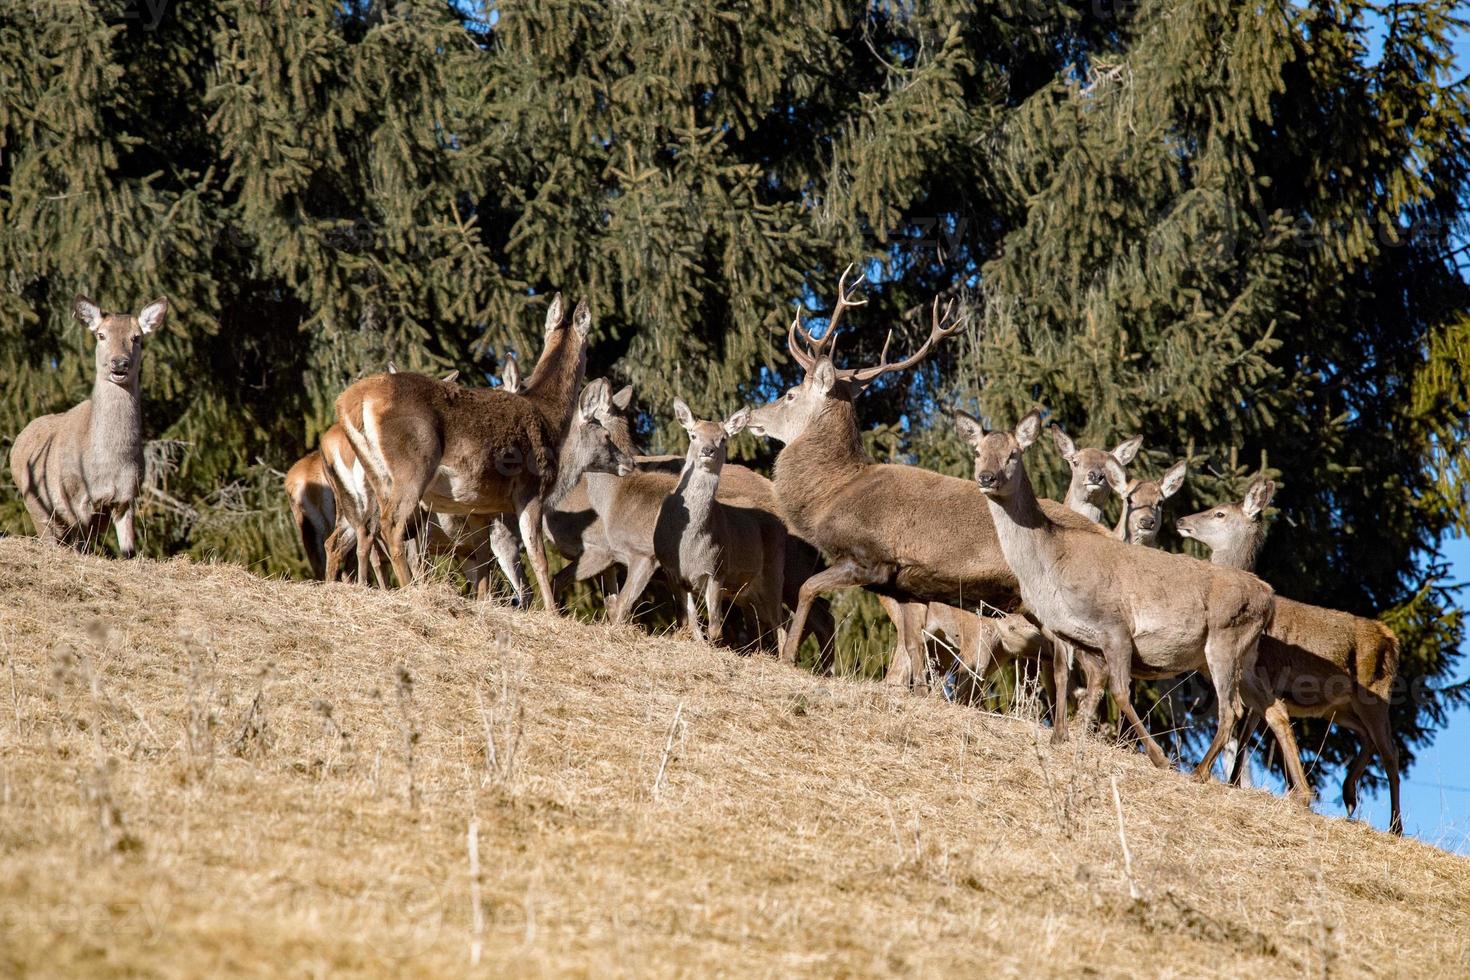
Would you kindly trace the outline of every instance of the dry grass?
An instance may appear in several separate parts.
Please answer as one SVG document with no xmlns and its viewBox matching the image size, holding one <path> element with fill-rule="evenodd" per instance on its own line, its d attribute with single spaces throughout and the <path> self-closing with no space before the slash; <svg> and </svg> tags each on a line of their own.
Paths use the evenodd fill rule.
<svg viewBox="0 0 1470 980">
<path fill-rule="evenodd" d="M 1469 966 L 1470 863 L 1342 820 L 1310 816 L 1265 793 L 1199 785 L 1100 742 L 1053 752 L 1036 723 L 889 693 L 878 684 L 828 680 L 679 641 L 470 604 L 439 587 L 395 593 L 263 580 L 234 567 L 82 558 L 13 538 L 0 545 L 0 974 L 301 974 L 1021 974 L 1462 974 Z M 1138 899 L 1131 898 L 1120 839 L 1120 808 Z M 479 831 L 472 882 L 470 823 Z"/>
</svg>

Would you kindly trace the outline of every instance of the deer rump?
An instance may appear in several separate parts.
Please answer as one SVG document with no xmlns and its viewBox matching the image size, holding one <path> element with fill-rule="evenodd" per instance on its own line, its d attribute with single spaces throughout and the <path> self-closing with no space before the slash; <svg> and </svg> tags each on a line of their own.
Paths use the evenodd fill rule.
<svg viewBox="0 0 1470 980">
<path fill-rule="evenodd" d="M 557 435 L 551 424 L 526 398 L 496 389 L 465 388 L 422 375 L 399 373 L 375 376 L 371 392 L 355 405 L 339 405 L 339 412 L 366 444 L 371 469 L 379 479 L 401 467 L 389 464 L 387 457 L 418 457 L 422 464 L 434 468 L 421 499 L 430 509 L 450 513 L 497 513 L 517 510 L 513 486 L 535 487 L 533 496 L 544 498 L 557 480 Z"/>
</svg>

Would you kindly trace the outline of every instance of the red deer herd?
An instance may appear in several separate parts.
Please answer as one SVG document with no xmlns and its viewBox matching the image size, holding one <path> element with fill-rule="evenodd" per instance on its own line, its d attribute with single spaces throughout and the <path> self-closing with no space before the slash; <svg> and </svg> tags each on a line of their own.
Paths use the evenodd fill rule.
<svg viewBox="0 0 1470 980">
<path fill-rule="evenodd" d="M 770 648 L 791 665 L 808 631 L 816 640 L 819 668 L 831 667 L 836 628 L 827 594 L 858 586 L 876 594 L 898 632 L 886 679 L 897 685 L 970 698 L 1003 663 L 1033 660 L 1051 697 L 1053 741 L 1067 740 L 1072 696 L 1075 722 L 1089 728 L 1104 692 L 1157 766 L 1172 765 L 1131 703 L 1132 682 L 1202 671 L 1214 686 L 1218 717 L 1214 736 L 1194 773 L 1208 779 L 1223 752 L 1231 781 L 1239 780 L 1247 741 L 1263 721 L 1276 737 L 1292 795 L 1309 804 L 1312 795 L 1289 719 L 1327 718 L 1357 733 L 1362 747 L 1347 769 L 1342 798 L 1352 812 L 1360 778 L 1376 753 L 1389 777 L 1392 831 L 1401 832 L 1397 754 L 1388 709 L 1399 657 L 1395 637 L 1379 622 L 1282 598 L 1253 573 L 1275 485 L 1258 478 L 1243 498 L 1177 520 L 1178 533 L 1211 549 L 1211 562 L 1158 549 L 1165 502 L 1185 484 L 1185 460 L 1154 479 L 1129 479 L 1142 437 L 1126 438 L 1111 451 L 1080 447 L 1057 425 L 1051 439 L 1072 473 L 1064 503 L 1037 498 L 1025 463 L 1044 426 L 1038 412 L 996 431 L 958 410 L 952 422 L 975 456 L 973 480 L 947 476 L 917 466 L 876 462 L 863 448 L 855 402 L 874 381 L 916 366 L 964 322 L 936 300 L 927 339 L 908 357 L 890 361 L 888 341 L 874 366 L 838 367 L 835 347 L 846 311 L 863 303 L 848 270 L 820 338 L 796 316 L 788 331 L 788 350 L 805 376 L 768 405 L 702 421 L 677 398 L 673 415 L 689 436 L 684 456 L 641 456 L 634 444 L 632 390 L 583 379 L 591 315 L 584 301 L 566 322 L 559 294 L 547 309 L 542 352 L 527 379 L 509 359 L 501 386 L 479 387 L 394 369 L 351 384 L 336 401 L 337 422 L 286 475 L 286 497 L 315 577 L 410 584 L 436 554 L 460 562 L 471 589 L 485 598 L 497 564 L 521 608 L 532 602 L 520 555 L 524 549 L 543 605 L 554 612 L 572 582 L 599 581 L 613 622 L 632 620 L 655 573 L 661 571 L 690 633 L 709 642 Z M 134 507 L 143 473 L 140 378 L 143 339 L 163 324 L 168 302 L 159 299 L 134 316 L 106 312 L 79 297 L 74 312 L 97 338 L 93 396 L 68 412 L 34 419 L 14 441 L 10 469 L 40 536 L 55 541 L 99 541 L 110 518 L 124 558 L 135 552 Z M 781 444 L 772 479 L 726 459 L 728 441 L 743 430 Z M 1102 524 L 1110 495 L 1122 503 L 1113 530 Z M 547 554 L 548 538 L 566 562 L 553 580 Z M 731 604 L 747 613 L 743 632 L 726 617 Z"/>
</svg>

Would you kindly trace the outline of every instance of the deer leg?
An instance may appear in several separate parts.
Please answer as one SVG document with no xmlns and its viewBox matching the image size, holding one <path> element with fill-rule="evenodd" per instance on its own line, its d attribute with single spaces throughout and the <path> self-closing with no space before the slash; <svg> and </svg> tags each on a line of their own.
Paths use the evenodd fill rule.
<svg viewBox="0 0 1470 980">
<path fill-rule="evenodd" d="M 136 552 L 135 529 L 135 510 L 134 505 L 130 502 L 119 506 L 113 510 L 112 520 L 117 539 L 120 557 L 127 559 L 133 558 Z"/>
<path fill-rule="evenodd" d="M 1351 814 L 1357 803 L 1356 785 L 1365 770 L 1371 754 L 1369 746 L 1378 754 L 1389 782 L 1391 808 L 1389 830 L 1398 836 L 1403 834 L 1400 798 L 1398 754 L 1390 724 L 1388 704 L 1376 699 L 1370 701 L 1360 697 L 1357 707 L 1363 730 L 1360 734 L 1362 745 L 1359 755 L 1362 759 L 1355 758 L 1344 785 L 1344 802 Z M 1348 789 L 1349 780 L 1352 785 L 1351 795 Z"/>
<path fill-rule="evenodd" d="M 519 608 L 529 608 L 531 601 L 530 585 L 525 576 L 521 556 L 521 541 L 515 529 L 504 514 L 497 516 L 491 524 L 489 535 L 490 548 L 498 564 L 511 586 L 513 593 L 512 604 Z M 484 572 L 488 579 L 488 568 Z"/>
<path fill-rule="evenodd" d="M 639 556 L 629 564 L 624 584 L 613 600 L 611 612 L 612 622 L 619 624 L 628 622 L 631 618 L 634 606 L 648 585 L 656 566 L 654 559 L 648 556 Z"/>
<path fill-rule="evenodd" d="M 1147 729 L 1131 703 L 1131 673 L 1132 645 L 1131 638 L 1113 638 L 1103 650 L 1108 673 L 1108 692 L 1136 735 L 1142 742 L 1150 759 L 1158 768 L 1170 769 L 1169 760 Z"/>
<path fill-rule="evenodd" d="M 525 543 L 538 589 L 541 594 L 544 608 L 550 613 L 559 613 L 559 607 L 552 587 L 545 547 L 545 538 L 541 531 L 543 512 L 542 502 L 539 497 L 530 496 L 521 506 L 517 515 L 521 539 Z"/>
<path fill-rule="evenodd" d="M 708 639 L 711 644 L 717 644 L 723 639 L 724 620 L 721 602 L 721 586 L 714 576 L 709 576 L 705 579 L 704 588 L 704 600 L 708 624 Z"/>
<path fill-rule="evenodd" d="M 1227 743 L 1225 751 L 1228 762 L 1229 784 L 1234 785 L 1243 785 L 1242 779 L 1248 776 L 1250 751 L 1250 744 L 1259 728 L 1262 720 L 1260 715 L 1252 709 L 1247 711 L 1244 721 L 1237 727 L 1237 731 Z"/>
<path fill-rule="evenodd" d="M 798 603 L 788 630 L 787 640 L 782 652 L 782 660 L 788 663 L 794 663 L 796 654 L 795 641 L 802 635 L 812 602 L 819 594 L 859 586 L 874 584 L 887 580 L 892 570 L 884 566 L 861 565 L 849 558 L 845 559 L 807 579 L 800 588 Z"/>
<path fill-rule="evenodd" d="M 1082 671 L 1085 682 L 1083 692 L 1078 701 L 1077 717 L 1085 733 L 1091 733 L 1096 726 L 1098 710 L 1108 678 L 1107 666 L 1100 658 L 1088 651 L 1076 650 L 1076 660 Z"/>
<path fill-rule="evenodd" d="M 1041 669 L 1045 671 L 1045 651 L 1049 646 L 1051 653 L 1051 670 L 1055 692 L 1052 711 L 1053 733 L 1051 740 L 1053 745 L 1065 743 L 1069 740 L 1068 715 L 1068 697 L 1074 648 L 1058 638 L 1050 630 L 1043 627 L 1043 660 Z"/>
<path fill-rule="evenodd" d="M 1217 729 L 1206 752 L 1194 771 L 1196 780 L 1207 781 L 1213 779 L 1213 766 L 1224 747 L 1243 711 L 1242 695 L 1250 699 L 1253 707 L 1260 712 L 1277 736 L 1290 774 L 1293 759 L 1300 768 L 1299 754 L 1295 750 L 1295 742 L 1288 725 L 1285 730 L 1285 741 L 1268 708 L 1273 701 L 1280 701 L 1260 687 L 1254 670 L 1255 648 L 1259 633 L 1253 634 L 1243 641 L 1237 636 L 1227 635 L 1222 628 L 1211 628 L 1205 643 L 1205 656 L 1207 669 L 1215 688 L 1217 703 Z"/>
<path fill-rule="evenodd" d="M 325 543 L 325 562 L 323 576 L 324 580 L 329 582 L 334 581 L 343 570 L 344 549 L 342 543 L 343 532 L 345 525 L 339 523 L 327 537 Z"/>
</svg>

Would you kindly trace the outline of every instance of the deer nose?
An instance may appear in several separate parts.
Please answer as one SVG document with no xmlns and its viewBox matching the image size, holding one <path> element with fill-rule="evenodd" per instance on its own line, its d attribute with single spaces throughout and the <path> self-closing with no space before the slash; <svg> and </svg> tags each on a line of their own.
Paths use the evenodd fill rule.
<svg viewBox="0 0 1470 980">
<path fill-rule="evenodd" d="M 111 359 L 110 364 L 111 371 L 116 374 L 123 374 L 128 372 L 130 368 L 130 359 L 125 357 L 116 357 Z"/>
<path fill-rule="evenodd" d="M 1149 516 L 1140 520 L 1140 527 L 1145 530 L 1152 530 L 1155 526 L 1155 520 Z"/>
<path fill-rule="evenodd" d="M 1105 483 L 1105 475 L 1099 470 L 1093 470 L 1088 472 L 1087 477 L 1088 484 L 1099 485 Z"/>
<path fill-rule="evenodd" d="M 988 470 L 977 473 L 976 480 L 978 484 L 981 488 L 994 488 L 997 482 L 997 475 L 995 471 Z"/>
</svg>

